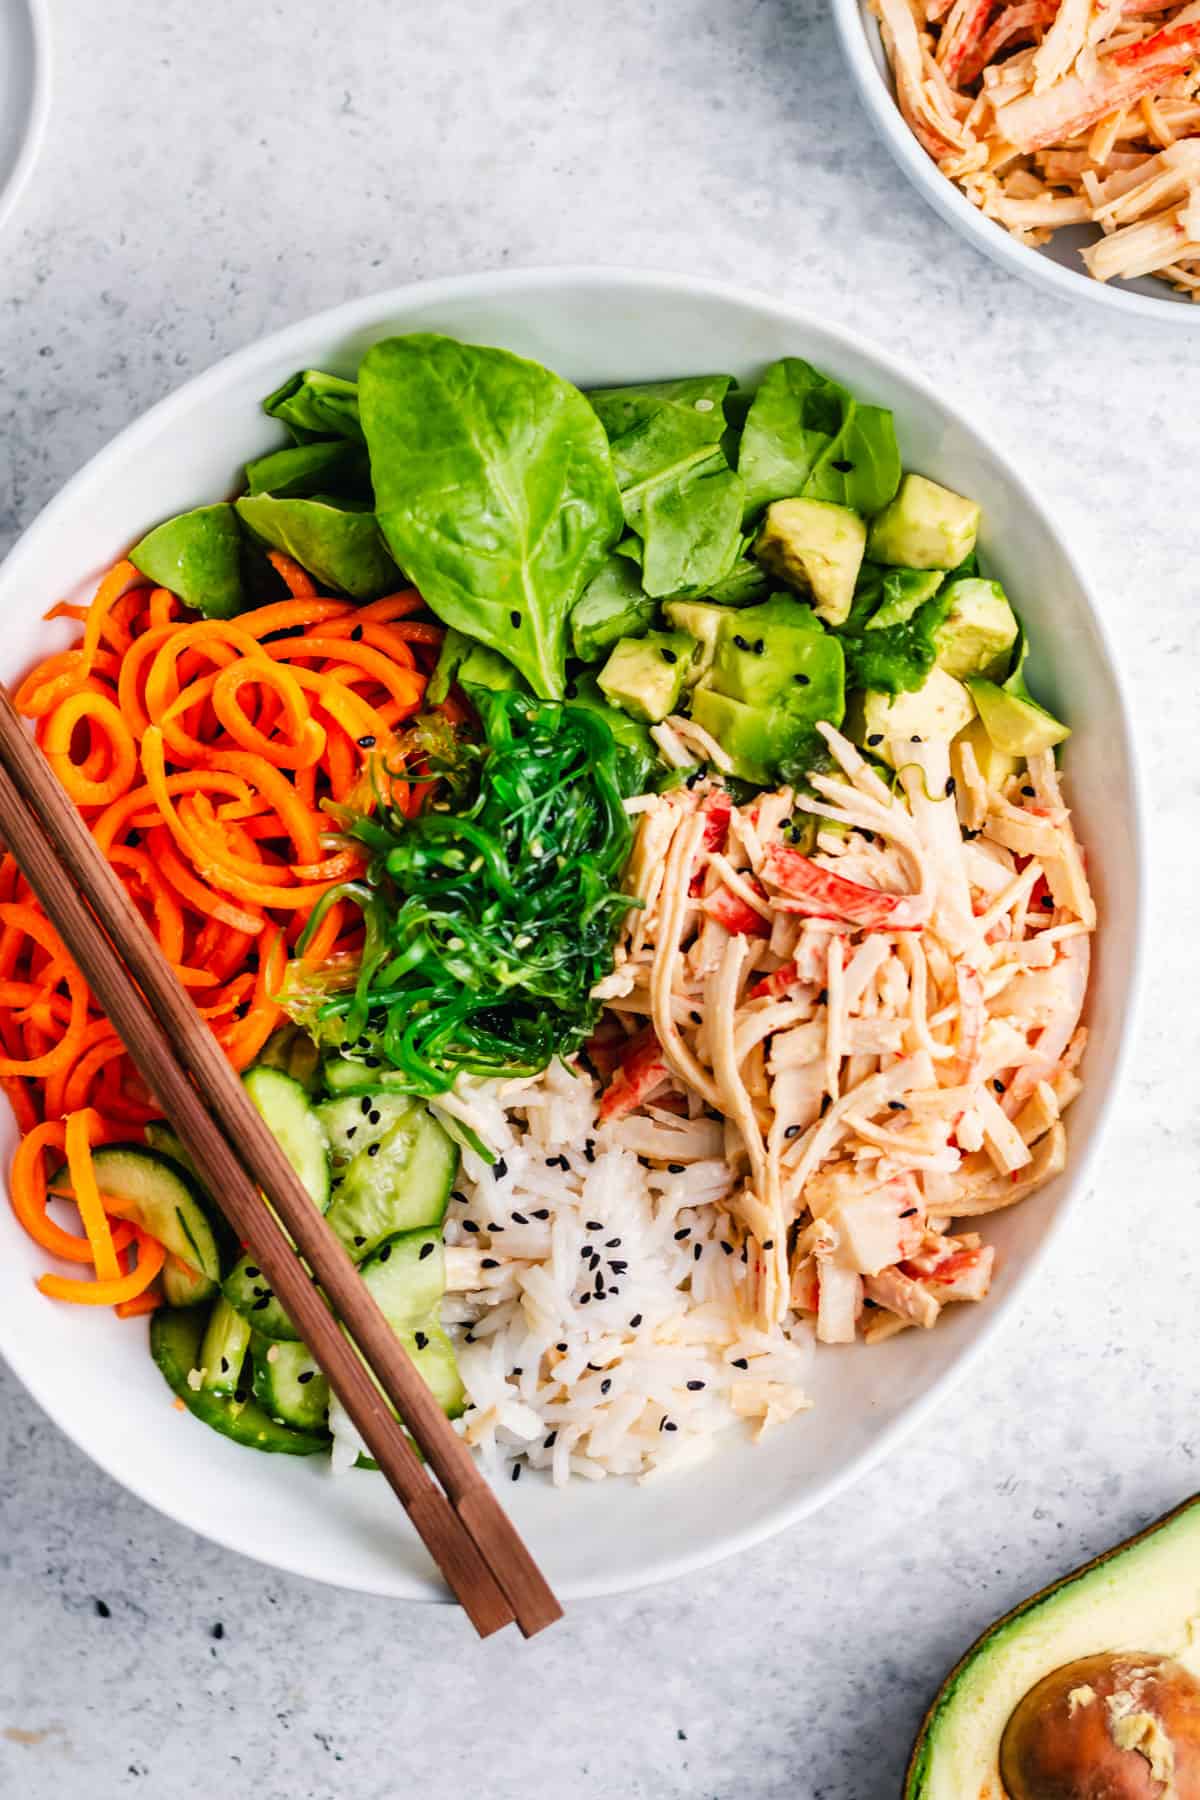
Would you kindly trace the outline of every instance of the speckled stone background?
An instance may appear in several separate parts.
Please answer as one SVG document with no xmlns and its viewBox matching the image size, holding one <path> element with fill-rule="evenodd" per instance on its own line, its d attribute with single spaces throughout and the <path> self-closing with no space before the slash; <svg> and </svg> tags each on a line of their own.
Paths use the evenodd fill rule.
<svg viewBox="0 0 1200 1800">
<path fill-rule="evenodd" d="M 855 102 L 821 0 L 203 0 L 56 0 L 57 74 L 48 147 L 0 248 L 0 549 L 116 430 L 185 378 L 274 326 L 369 289 L 436 274 L 534 262 L 624 261 L 739 279 L 827 311 L 920 363 L 984 415 L 1040 482 L 1099 581 L 1137 707 L 1153 805 L 1154 949 L 1139 1050 L 1098 1178 L 1037 1287 L 980 1372 L 892 1461 L 818 1518 L 738 1561 L 662 1590 L 586 1607 L 527 1649 L 507 1635 L 479 1648 L 456 1616 L 363 1599 L 275 1575 L 203 1543 L 149 1511 L 92 1468 L 0 1373 L 0 1793 L 8 1800 L 254 1795 L 259 1800 L 582 1798 L 586 1800 L 892 1800 L 911 1733 L 940 1674 L 984 1623 L 1033 1588 L 1173 1505 L 1196 1485 L 1195 1323 L 1198 1012 L 1196 865 L 1196 416 L 1200 339 L 1124 324 L 1094 308 L 1068 309 L 992 269 L 926 210 L 877 147 Z"/>
</svg>

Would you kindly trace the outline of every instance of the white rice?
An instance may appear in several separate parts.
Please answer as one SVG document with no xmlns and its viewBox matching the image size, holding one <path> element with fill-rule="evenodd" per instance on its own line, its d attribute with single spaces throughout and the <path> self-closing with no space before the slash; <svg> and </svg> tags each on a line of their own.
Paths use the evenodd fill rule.
<svg viewBox="0 0 1200 1800">
<path fill-rule="evenodd" d="M 446 1221 L 448 1289 L 443 1316 L 454 1339 L 470 1405 L 459 1427 L 494 1473 L 517 1475 L 522 1460 L 562 1485 L 573 1475 L 595 1480 L 614 1473 L 643 1479 L 699 1461 L 739 1418 L 763 1429 L 807 1406 L 803 1384 L 813 1351 L 812 1327 L 797 1319 L 767 1334 L 752 1325 L 739 1302 L 741 1241 L 722 1205 L 735 1179 L 722 1157 L 723 1129 L 705 1116 L 690 1121 L 653 1108 L 610 1126 L 597 1126 L 594 1082 L 558 1064 L 536 1080 L 462 1085 L 443 1110 L 472 1129 L 496 1153 L 493 1163 L 464 1147 L 462 1172 Z M 335 1407 L 335 1462 L 344 1466 L 358 1446 Z"/>
</svg>

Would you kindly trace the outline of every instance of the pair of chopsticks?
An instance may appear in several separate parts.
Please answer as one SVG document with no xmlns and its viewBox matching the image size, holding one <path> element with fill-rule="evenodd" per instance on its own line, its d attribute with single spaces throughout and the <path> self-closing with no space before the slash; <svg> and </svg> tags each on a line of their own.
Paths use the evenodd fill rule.
<svg viewBox="0 0 1200 1800">
<path fill-rule="evenodd" d="M 477 1631 L 484 1637 L 513 1621 L 527 1637 L 559 1619 L 562 1610 L 528 1550 L 293 1170 L 63 788 L 19 719 L 6 688 L 0 682 L 0 834 L 137 1067 L 177 1132 L 236 1235 L 252 1252 Z M 405 1426 L 426 1457 L 435 1483 L 413 1451 Z"/>
</svg>

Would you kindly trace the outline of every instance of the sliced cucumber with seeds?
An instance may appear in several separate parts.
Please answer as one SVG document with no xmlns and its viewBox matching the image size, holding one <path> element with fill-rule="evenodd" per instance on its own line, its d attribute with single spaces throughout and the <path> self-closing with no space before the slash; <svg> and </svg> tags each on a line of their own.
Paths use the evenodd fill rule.
<svg viewBox="0 0 1200 1800">
<path fill-rule="evenodd" d="M 152 1317 L 150 1328 L 151 1353 L 170 1388 L 194 1416 L 238 1443 L 264 1451 L 294 1455 L 310 1455 L 326 1451 L 330 1439 L 326 1431 L 303 1431 L 278 1423 L 250 1397 L 243 1401 L 207 1391 L 202 1385 L 194 1388 L 190 1379 L 197 1369 L 205 1320 L 195 1309 L 160 1308 Z"/>
<path fill-rule="evenodd" d="M 329 1222 L 356 1261 L 369 1256 L 376 1247 L 395 1234 L 441 1224 L 459 1165 L 459 1150 L 445 1130 L 424 1106 L 415 1106 L 402 1113 L 380 1138 L 369 1142 L 352 1157 L 341 1178 L 328 1214 Z M 366 1124 L 381 1128 L 387 1096 L 367 1100 Z"/>
<path fill-rule="evenodd" d="M 216 1240 L 201 1190 L 183 1168 L 156 1151 L 134 1143 L 116 1143 L 93 1150 L 92 1159 L 96 1180 L 108 1213 L 130 1221 L 158 1241 L 172 1255 L 216 1284 L 220 1279 L 220 1260 Z M 71 1194 L 69 1170 L 65 1165 L 53 1178 L 52 1186 L 59 1192 Z"/>
<path fill-rule="evenodd" d="M 256 1066 L 274 1068 L 288 1075 L 300 1083 L 311 1096 L 321 1085 L 321 1055 L 313 1041 L 301 1027 L 287 1024 L 272 1033 L 257 1060 Z"/>
<path fill-rule="evenodd" d="M 270 1416 L 282 1423 L 303 1430 L 321 1429 L 325 1426 L 329 1404 L 329 1388 L 327 1380 L 306 1346 L 298 1342 L 280 1343 L 256 1336 L 253 1343 L 253 1391 L 255 1398 Z"/>
<path fill-rule="evenodd" d="M 315 1108 L 328 1136 L 336 1175 L 357 1153 L 380 1140 L 391 1127 L 417 1104 L 411 1097 L 381 1094 L 374 1096 L 344 1096 L 322 1102 Z"/>
<path fill-rule="evenodd" d="M 331 1187 L 329 1144 L 325 1130 L 301 1082 L 277 1069 L 259 1066 L 250 1070 L 243 1079 L 247 1091 L 316 1205 L 324 1212 L 329 1202 Z"/>
<path fill-rule="evenodd" d="M 409 1080 L 402 1072 L 386 1064 L 378 1057 L 358 1058 L 339 1056 L 327 1058 L 323 1066 L 323 1073 L 326 1085 L 331 1094 L 352 1094 L 363 1095 L 386 1092 L 409 1092 Z"/>
<path fill-rule="evenodd" d="M 439 1304 L 445 1289 L 445 1256 L 440 1232 L 432 1229 L 401 1234 L 388 1240 L 360 1266 L 362 1278 L 391 1327 L 401 1334 L 423 1325 Z"/>
<path fill-rule="evenodd" d="M 398 1337 L 448 1418 L 458 1418 L 466 1409 L 466 1391 L 460 1376 L 453 1344 L 435 1315 L 413 1330 L 398 1332 Z M 378 1472 L 379 1465 L 375 1459 L 360 1452 L 353 1466 Z"/>
<path fill-rule="evenodd" d="M 222 1283 L 223 1297 L 260 1334 L 269 1338 L 287 1341 L 298 1341 L 299 1333 L 251 1254 L 242 1257 Z"/>
<path fill-rule="evenodd" d="M 242 1380 L 242 1370 L 252 1333 L 249 1323 L 222 1296 L 212 1308 L 199 1352 L 199 1365 L 204 1390 L 213 1394 L 246 1397 Z"/>
<path fill-rule="evenodd" d="M 143 1129 L 149 1148 L 176 1165 L 192 1180 L 200 1194 L 217 1243 L 223 1267 L 228 1267 L 238 1256 L 238 1241 L 226 1218 L 212 1200 L 211 1195 L 201 1178 L 194 1162 L 173 1128 L 164 1120 L 149 1121 Z M 188 1304 L 187 1299 L 174 1299 L 168 1275 L 170 1264 L 169 1258 L 163 1277 L 169 1304 Z"/>
</svg>

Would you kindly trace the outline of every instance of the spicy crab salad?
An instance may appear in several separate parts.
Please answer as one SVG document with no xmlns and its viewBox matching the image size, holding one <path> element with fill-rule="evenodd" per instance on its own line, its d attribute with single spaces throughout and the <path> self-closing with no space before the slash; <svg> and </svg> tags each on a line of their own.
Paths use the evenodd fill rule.
<svg viewBox="0 0 1200 1800">
<path fill-rule="evenodd" d="M 811 1359 L 934 1327 L 947 1306 L 985 1300 L 995 1265 L 984 1216 L 1022 1201 L 1065 1166 L 1064 1112 L 1078 1091 L 1094 905 L 1055 755 L 1069 730 L 1030 695 L 1019 613 L 977 556 L 978 505 L 902 464 L 891 415 L 796 357 L 773 363 L 753 388 L 708 374 L 588 393 L 512 353 L 420 333 L 375 344 L 352 379 L 303 370 L 264 402 L 288 440 L 246 466 L 236 498 L 158 524 L 101 582 L 89 605 L 56 604 L 59 638 L 16 695 L 49 759 L 308 1188 L 446 1411 L 491 1465 L 569 1477 L 650 1476 L 698 1460 L 738 1420 L 758 1434 L 806 1408 Z M 38 1282 L 49 1299 L 149 1317 L 149 1346 L 182 1412 L 253 1448 L 364 1463 L 364 1449 L 273 1291 L 237 1242 L 9 857 L 0 868 L 0 1075 L 22 1131 L 10 1182 L 14 1216 L 55 1264 Z"/>
</svg>

